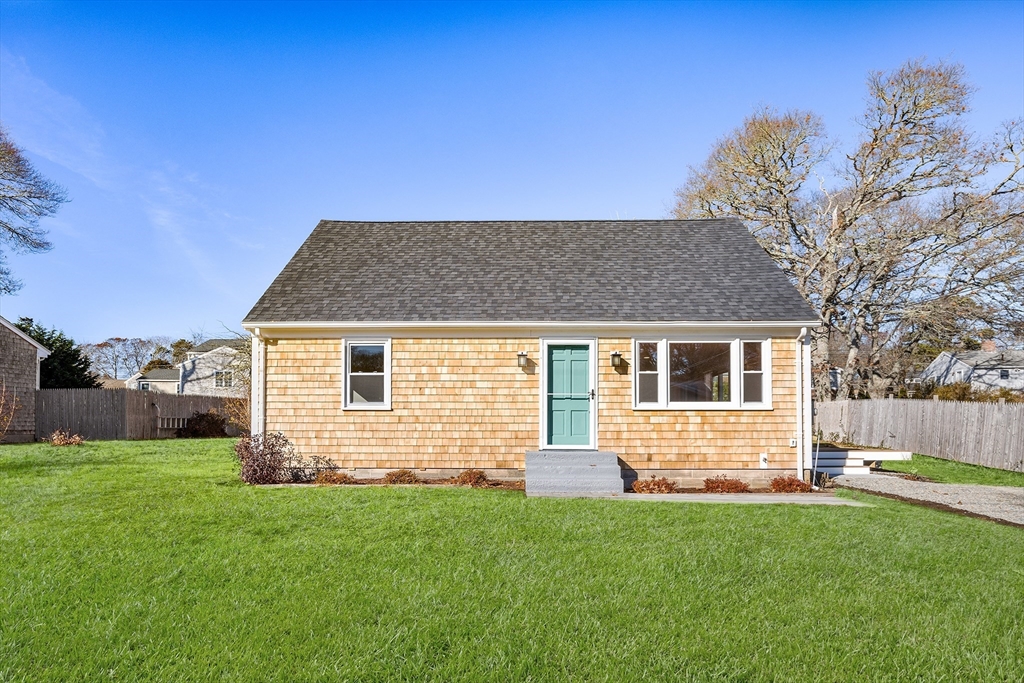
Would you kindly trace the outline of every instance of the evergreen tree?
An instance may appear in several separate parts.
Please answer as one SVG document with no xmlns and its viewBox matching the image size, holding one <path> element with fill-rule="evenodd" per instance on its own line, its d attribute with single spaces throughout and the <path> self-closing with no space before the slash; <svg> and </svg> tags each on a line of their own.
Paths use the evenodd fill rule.
<svg viewBox="0 0 1024 683">
<path fill-rule="evenodd" d="M 91 372 L 89 362 L 73 339 L 56 329 L 47 329 L 36 323 L 32 318 L 23 317 L 16 323 L 17 327 L 48 349 L 51 354 L 40 363 L 40 387 L 44 389 L 53 388 L 95 388 L 100 386 L 96 375 Z"/>
</svg>

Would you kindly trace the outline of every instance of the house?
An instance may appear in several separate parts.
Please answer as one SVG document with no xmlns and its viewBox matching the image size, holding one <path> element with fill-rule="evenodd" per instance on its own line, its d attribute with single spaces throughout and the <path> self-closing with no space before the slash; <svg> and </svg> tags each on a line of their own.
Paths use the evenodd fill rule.
<svg viewBox="0 0 1024 683">
<path fill-rule="evenodd" d="M 32 441 L 35 436 L 35 393 L 40 387 L 40 364 L 49 354 L 49 350 L 4 318 L 0 316 L 0 390 L 4 403 L 17 406 L 12 419 L 7 426 L 6 435 L 0 433 L 0 439 L 5 443 Z"/>
<path fill-rule="evenodd" d="M 245 392 L 246 383 L 239 373 L 244 371 L 238 367 L 238 353 L 247 346 L 247 339 L 214 339 L 208 340 L 188 351 L 185 360 L 171 368 L 156 368 L 144 373 L 137 373 L 122 383 L 129 389 L 147 390 L 162 393 L 233 397 L 241 397 Z"/>
<path fill-rule="evenodd" d="M 253 339 L 252 430 L 284 433 L 306 455 L 322 456 L 368 477 L 403 467 L 442 477 L 472 467 L 497 477 L 525 477 L 530 491 L 530 467 L 614 467 L 624 477 L 668 476 L 685 485 L 722 473 L 760 483 L 780 473 L 806 472 L 811 433 L 809 329 L 819 323 L 814 312 L 740 221 L 728 220 L 419 222 L 393 223 L 321 221 L 242 322 Z"/>
<path fill-rule="evenodd" d="M 179 366 L 170 368 L 154 368 L 145 373 L 140 372 L 133 375 L 123 382 L 126 388 L 159 393 L 174 394 L 180 394 L 180 380 L 181 370 Z"/>
<path fill-rule="evenodd" d="M 248 343 L 247 339 L 229 338 L 207 340 L 187 352 L 186 360 L 179 365 L 181 372 L 181 394 L 197 395 L 241 397 L 246 393 L 248 378 L 239 374 L 246 371 L 238 365 L 239 352 L 245 349 Z"/>
<path fill-rule="evenodd" d="M 1004 388 L 1024 392 L 1024 350 L 997 350 L 992 342 L 984 342 L 982 350 L 961 352 L 942 351 L 918 377 L 923 381 L 930 381 L 938 385 L 966 382 L 971 384 L 972 389 L 987 390 Z"/>
</svg>

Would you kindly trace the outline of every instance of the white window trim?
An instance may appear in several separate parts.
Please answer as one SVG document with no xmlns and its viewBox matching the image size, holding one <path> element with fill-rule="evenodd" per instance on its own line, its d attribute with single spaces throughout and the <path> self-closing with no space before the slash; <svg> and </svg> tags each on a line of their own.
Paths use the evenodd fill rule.
<svg viewBox="0 0 1024 683">
<path fill-rule="evenodd" d="M 596 337 L 546 337 L 540 339 L 540 380 L 539 384 L 540 402 L 540 419 L 539 450 L 598 450 L 598 419 L 600 395 L 598 388 L 598 341 Z M 548 412 L 547 397 L 548 375 L 548 345 L 564 345 L 585 345 L 589 347 L 590 361 L 590 387 L 594 394 L 590 413 L 590 443 L 585 445 L 548 445 Z"/>
<path fill-rule="evenodd" d="M 214 373 L 215 388 L 233 388 L 233 371 L 229 370 L 216 370 Z"/>
<path fill-rule="evenodd" d="M 342 404 L 343 410 L 379 411 L 392 409 L 391 402 L 391 339 L 387 337 L 352 337 L 343 339 L 342 370 Z M 349 349 L 351 345 L 375 345 L 384 345 L 384 402 L 379 404 L 355 403 L 349 403 L 348 399 L 349 393 Z"/>
<path fill-rule="evenodd" d="M 771 338 L 748 335 L 737 337 L 709 337 L 694 336 L 653 337 L 636 337 L 632 339 L 632 406 L 634 410 L 667 411 L 711 411 L 738 410 L 742 411 L 773 410 Z M 668 347 L 669 343 L 730 343 L 730 369 L 731 399 L 727 402 L 669 402 L 669 360 Z M 659 404 L 638 403 L 639 343 L 658 343 Z M 742 397 L 743 387 L 742 342 L 762 342 L 762 398 L 761 402 L 745 402 Z"/>
</svg>

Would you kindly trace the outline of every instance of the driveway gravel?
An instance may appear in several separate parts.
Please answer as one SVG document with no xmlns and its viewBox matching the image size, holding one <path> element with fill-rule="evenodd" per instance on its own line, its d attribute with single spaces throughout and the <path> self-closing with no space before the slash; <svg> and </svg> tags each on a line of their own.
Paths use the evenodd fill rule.
<svg viewBox="0 0 1024 683">
<path fill-rule="evenodd" d="M 1024 487 L 1007 487 L 965 484 L 945 484 L 907 480 L 898 476 L 874 475 L 842 475 L 835 478 L 834 482 L 838 486 L 943 508 L 949 510 L 1024 527 Z"/>
</svg>

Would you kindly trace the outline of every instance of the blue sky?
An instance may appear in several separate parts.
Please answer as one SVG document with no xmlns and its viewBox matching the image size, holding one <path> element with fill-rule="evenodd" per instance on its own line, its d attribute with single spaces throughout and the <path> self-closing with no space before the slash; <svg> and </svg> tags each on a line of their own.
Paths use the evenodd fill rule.
<svg viewBox="0 0 1024 683">
<path fill-rule="evenodd" d="M 0 2 L 0 119 L 42 173 L 66 186 L 73 201 L 45 223 L 55 248 L 46 254 L 12 256 L 11 264 L 25 285 L 18 295 L 0 300 L 0 314 L 12 320 L 24 314 L 86 342 L 113 336 L 216 334 L 238 323 L 320 218 L 367 220 L 664 218 L 689 166 L 701 162 L 712 143 L 760 105 L 815 110 L 840 140 L 854 140 L 868 71 L 892 69 L 912 57 L 960 61 L 979 89 L 970 118 L 973 129 L 987 136 L 1001 121 L 1024 115 L 1024 2 L 831 3 L 281 4 L 38 3 Z"/>
</svg>

